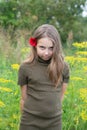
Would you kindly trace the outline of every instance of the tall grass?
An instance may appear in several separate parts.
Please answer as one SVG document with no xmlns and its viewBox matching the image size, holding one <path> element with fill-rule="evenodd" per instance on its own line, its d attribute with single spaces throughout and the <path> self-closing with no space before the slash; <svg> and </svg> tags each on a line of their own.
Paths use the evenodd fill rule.
<svg viewBox="0 0 87 130">
<path fill-rule="evenodd" d="M 16 48 L 12 46 L 9 44 L 10 40 L 9 39 L 9 35 L 5 35 L 4 37 L 1 32 L 0 39 L 0 130 L 18 130 L 20 118 L 20 108 L 19 104 L 20 98 L 20 89 L 18 85 L 17 84 L 17 75 L 19 66 L 23 59 L 25 59 L 25 58 L 29 51 L 29 49 L 26 45 L 25 41 L 23 37 L 21 37 L 18 39 Z M 84 52 L 86 51 L 84 48 L 80 48 L 78 49 L 75 45 L 75 50 L 73 55 L 73 51 L 71 48 L 71 52 L 67 53 L 66 52 L 67 56 L 65 57 L 70 66 L 70 74 L 71 72 L 70 82 L 67 89 L 63 103 L 62 108 L 63 106 L 63 130 L 86 130 L 87 128 L 87 57 L 86 52 L 85 55 L 77 52 L 80 51 Z M 64 51 L 67 52 L 67 50 Z"/>
<path fill-rule="evenodd" d="M 0 130 L 17 130 L 18 128 L 20 113 L 20 108 L 19 104 L 20 96 L 19 86 L 17 84 L 17 77 L 19 64 L 24 60 L 27 55 L 27 53 L 29 50 L 29 45 L 28 47 L 24 45 L 26 44 L 22 34 L 17 40 L 16 38 L 17 43 L 16 48 L 11 42 L 10 35 L 8 33 L 4 33 L 3 30 L 0 30 Z"/>
</svg>

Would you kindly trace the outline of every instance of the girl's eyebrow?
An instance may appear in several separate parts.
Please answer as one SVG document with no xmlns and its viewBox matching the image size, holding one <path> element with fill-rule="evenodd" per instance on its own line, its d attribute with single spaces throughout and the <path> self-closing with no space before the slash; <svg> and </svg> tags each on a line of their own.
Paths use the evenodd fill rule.
<svg viewBox="0 0 87 130">
<path fill-rule="evenodd" d="M 45 47 L 47 46 L 42 45 L 38 45 L 41 47 L 47 48 Z M 53 48 L 53 46 L 49 46 L 48 48 Z"/>
</svg>

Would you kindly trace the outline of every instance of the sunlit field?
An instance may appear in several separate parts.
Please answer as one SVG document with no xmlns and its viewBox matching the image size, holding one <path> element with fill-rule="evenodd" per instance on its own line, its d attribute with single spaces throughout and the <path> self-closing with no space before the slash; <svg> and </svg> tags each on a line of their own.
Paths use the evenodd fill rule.
<svg viewBox="0 0 87 130">
<path fill-rule="evenodd" d="M 68 63 L 70 67 L 70 80 L 65 96 L 62 107 L 63 109 L 63 114 L 62 118 L 63 122 L 63 130 L 87 130 L 87 42 L 83 42 L 81 43 L 73 43 L 72 48 L 74 48 L 70 50 L 65 57 L 65 59 Z M 2 47 L 2 43 L 0 42 L 0 87 L 0 130 L 18 130 L 19 123 L 20 119 L 20 107 L 19 103 L 20 99 L 20 88 L 17 84 L 17 79 L 19 66 L 22 61 L 26 56 L 30 50 L 29 47 L 26 47 L 22 44 L 24 43 L 19 44 L 15 49 L 11 49 L 10 45 L 6 47 L 4 43 Z"/>
</svg>

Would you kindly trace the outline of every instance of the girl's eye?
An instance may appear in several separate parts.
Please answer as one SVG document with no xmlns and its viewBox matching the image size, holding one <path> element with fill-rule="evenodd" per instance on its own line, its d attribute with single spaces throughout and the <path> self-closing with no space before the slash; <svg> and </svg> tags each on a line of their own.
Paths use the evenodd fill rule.
<svg viewBox="0 0 87 130">
<path fill-rule="evenodd" d="M 45 49 L 45 47 L 44 46 L 40 46 L 41 49 Z"/>
</svg>

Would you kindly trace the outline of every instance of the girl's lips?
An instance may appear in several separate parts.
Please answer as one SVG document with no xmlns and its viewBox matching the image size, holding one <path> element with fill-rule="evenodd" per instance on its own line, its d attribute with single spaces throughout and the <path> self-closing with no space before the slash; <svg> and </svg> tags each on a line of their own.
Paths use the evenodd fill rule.
<svg viewBox="0 0 87 130">
<path fill-rule="evenodd" d="M 49 60 L 51 58 L 49 57 L 43 57 L 44 60 Z"/>
</svg>

